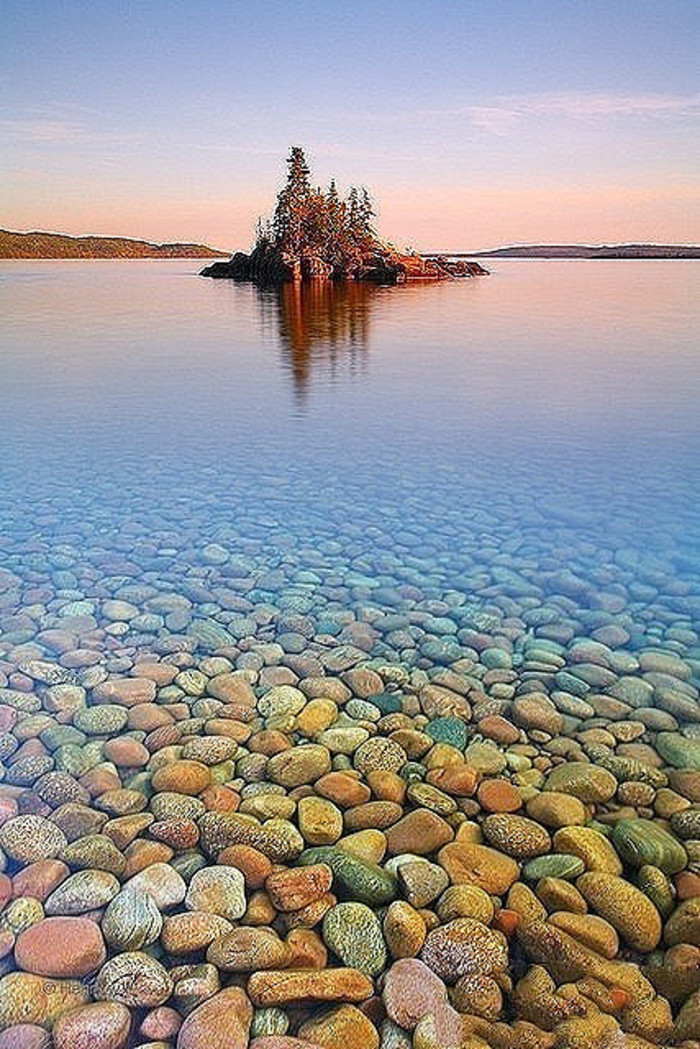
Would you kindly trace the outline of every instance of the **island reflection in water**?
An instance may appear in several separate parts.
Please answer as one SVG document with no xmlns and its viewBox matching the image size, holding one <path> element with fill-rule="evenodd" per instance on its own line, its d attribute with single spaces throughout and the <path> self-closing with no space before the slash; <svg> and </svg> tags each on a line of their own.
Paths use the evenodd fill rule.
<svg viewBox="0 0 700 1049">
<path fill-rule="evenodd" d="M 263 330 L 276 338 L 287 359 L 296 394 L 302 399 L 308 390 L 315 361 L 332 372 L 341 364 L 348 365 L 351 374 L 364 367 L 370 332 L 370 321 L 373 303 L 383 290 L 375 285 L 359 282 L 310 281 L 289 283 L 276 287 L 258 289 Z"/>
</svg>

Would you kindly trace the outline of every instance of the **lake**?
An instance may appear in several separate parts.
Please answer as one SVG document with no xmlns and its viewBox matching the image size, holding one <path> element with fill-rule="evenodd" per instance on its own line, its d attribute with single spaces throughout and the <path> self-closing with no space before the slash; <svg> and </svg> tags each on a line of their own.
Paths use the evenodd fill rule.
<svg viewBox="0 0 700 1049">
<path fill-rule="evenodd" d="M 193 261 L 11 262 L 0 264 L 2 431 L 0 522 L 0 905 L 6 957 L 0 969 L 0 1028 L 57 1020 L 53 1044 L 67 1046 L 82 1020 L 118 1044 L 200 1045 L 215 1026 L 227 1045 L 246 1047 L 250 1035 L 298 1033 L 325 1045 L 345 1043 L 408 1049 L 418 1016 L 420 1045 L 463 1046 L 462 1012 L 502 1049 L 521 1046 L 521 1029 L 490 1026 L 502 1017 L 555 1026 L 568 1045 L 587 1042 L 593 998 L 630 1033 L 670 1038 L 677 1006 L 678 1038 L 694 1037 L 700 852 L 700 617 L 698 264 L 694 262 L 494 261 L 488 278 L 401 287 L 302 285 L 273 290 L 201 278 Z M 577 982 L 576 998 L 552 995 L 531 962 L 545 967 L 558 984 Z M 359 1002 L 324 1014 L 308 1002 Z M 608 1016 L 597 1019 L 617 1042 L 618 1023 Z"/>
<path fill-rule="evenodd" d="M 700 421 L 700 355 L 697 349 L 699 268 L 695 262 L 494 260 L 490 278 L 400 287 L 316 285 L 269 290 L 197 277 L 196 260 L 160 262 L 7 262 L 0 269 L 3 323 L 0 375 L 7 412 L 3 429 L 3 541 L 12 565 L 22 573 L 49 571 L 56 562 L 80 598 L 105 585 L 90 550 L 130 558 L 142 573 L 164 574 L 174 585 L 202 575 L 201 549 L 220 543 L 254 580 L 273 572 L 275 581 L 259 588 L 261 600 L 315 614 L 397 610 L 418 614 L 429 602 L 459 610 L 456 628 L 469 624 L 465 609 L 503 620 L 529 611 L 534 631 L 555 614 L 577 632 L 609 613 L 621 618 L 633 644 L 666 642 L 698 658 L 690 632 L 700 607 L 697 480 Z M 397 651 L 411 664 L 422 663 L 421 646 L 453 638 L 410 624 L 415 637 Z M 148 645 L 151 635 L 130 631 L 129 640 Z M 395 651 L 380 637 L 376 652 Z M 225 621 L 231 613 L 220 607 L 212 615 Z"/>
</svg>

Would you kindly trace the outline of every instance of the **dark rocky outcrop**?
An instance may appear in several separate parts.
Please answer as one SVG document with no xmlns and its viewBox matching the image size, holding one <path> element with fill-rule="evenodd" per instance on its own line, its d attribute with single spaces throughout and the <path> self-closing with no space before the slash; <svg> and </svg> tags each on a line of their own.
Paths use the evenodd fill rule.
<svg viewBox="0 0 700 1049">
<path fill-rule="evenodd" d="M 300 280 L 356 280 L 387 284 L 394 284 L 417 280 L 445 280 L 484 275 L 488 273 L 479 263 L 463 260 L 452 260 L 445 257 L 426 259 L 418 255 L 399 253 L 390 248 L 375 249 L 370 254 L 362 254 L 345 266 L 334 266 L 315 255 L 292 256 L 265 245 L 259 245 L 249 255 L 238 251 L 227 262 L 215 262 L 201 271 L 202 275 L 220 279 L 229 279 L 267 284 L 277 284 Z"/>
</svg>

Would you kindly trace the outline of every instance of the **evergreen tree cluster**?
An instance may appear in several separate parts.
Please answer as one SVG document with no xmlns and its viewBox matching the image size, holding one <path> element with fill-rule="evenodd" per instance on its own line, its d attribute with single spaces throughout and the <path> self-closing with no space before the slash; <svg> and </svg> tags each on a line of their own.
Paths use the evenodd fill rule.
<svg viewBox="0 0 700 1049">
<path fill-rule="evenodd" d="M 335 267 L 346 267 L 359 260 L 363 254 L 378 247 L 377 236 L 372 224 L 375 213 L 372 201 L 366 189 L 351 187 L 344 199 L 339 194 L 334 180 L 325 191 L 312 185 L 310 171 L 303 149 L 295 145 L 287 160 L 288 171 L 286 183 L 278 195 L 275 211 L 271 222 L 266 224 L 258 223 L 257 247 L 269 247 L 296 257 L 306 255 L 315 256 Z"/>
</svg>

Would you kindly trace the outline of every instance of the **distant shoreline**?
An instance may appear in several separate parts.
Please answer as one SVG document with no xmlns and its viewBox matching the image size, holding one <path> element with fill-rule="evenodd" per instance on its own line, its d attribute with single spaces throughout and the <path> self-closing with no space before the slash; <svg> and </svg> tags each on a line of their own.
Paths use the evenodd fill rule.
<svg viewBox="0 0 700 1049">
<path fill-rule="evenodd" d="M 700 259 L 700 246 L 686 245 L 631 244 L 593 246 L 585 245 L 523 245 L 470 252 L 421 252 L 423 258 L 432 258 L 442 254 L 452 258 L 519 258 L 552 259 L 584 258 L 595 259 Z"/>
<path fill-rule="evenodd" d="M 121 259 L 214 258 L 229 257 L 230 252 L 195 243 L 166 243 L 160 244 L 125 237 L 87 236 L 76 237 L 66 234 L 50 233 L 41 231 L 23 232 L 0 230 L 0 259 Z"/>
</svg>

